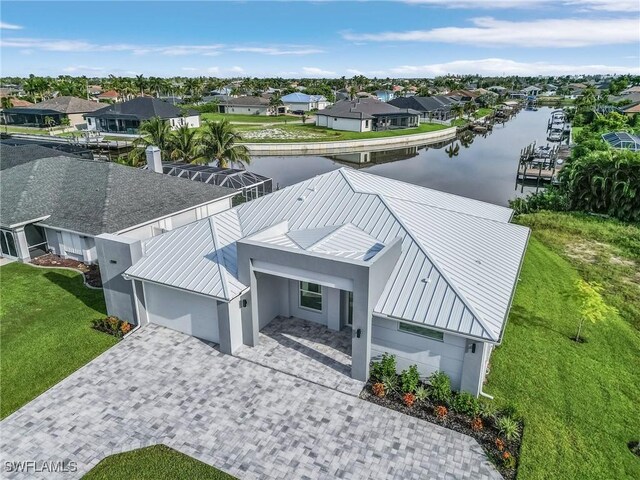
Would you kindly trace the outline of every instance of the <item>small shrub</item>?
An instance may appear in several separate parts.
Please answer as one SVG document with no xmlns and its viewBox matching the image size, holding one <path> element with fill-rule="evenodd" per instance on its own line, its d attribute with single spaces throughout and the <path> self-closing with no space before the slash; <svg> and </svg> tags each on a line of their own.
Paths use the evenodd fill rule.
<svg viewBox="0 0 640 480">
<path fill-rule="evenodd" d="M 507 469 L 515 469 L 516 465 L 516 458 L 507 451 L 504 451 L 501 456 L 503 466 Z"/>
<path fill-rule="evenodd" d="M 396 359 L 395 355 L 384 353 L 380 361 L 375 361 L 371 363 L 371 376 L 376 380 L 382 380 L 383 377 L 388 376 L 396 376 L 397 372 L 396 367 Z"/>
<path fill-rule="evenodd" d="M 442 420 L 443 419 L 447 416 L 448 412 L 447 408 L 445 406 L 442 405 L 438 406 L 434 409 L 434 412 L 437 418 Z"/>
<path fill-rule="evenodd" d="M 132 327 L 132 325 L 128 322 L 124 321 L 121 326 L 120 329 L 123 335 L 124 335 L 131 331 Z"/>
<path fill-rule="evenodd" d="M 432 399 L 436 402 L 447 404 L 449 403 L 451 396 L 451 389 L 450 378 L 443 372 L 436 371 L 429 378 L 430 387 L 429 388 L 429 392 Z"/>
<path fill-rule="evenodd" d="M 479 414 L 480 410 L 479 402 L 477 398 L 467 392 L 461 392 L 453 397 L 452 402 L 452 409 L 458 413 L 464 414 L 475 417 Z"/>
<path fill-rule="evenodd" d="M 484 426 L 484 425 L 481 418 L 479 417 L 475 417 L 471 422 L 471 427 L 473 431 L 478 432 L 483 430 Z"/>
<path fill-rule="evenodd" d="M 393 374 L 394 375 L 386 375 L 382 377 L 382 382 L 384 386 L 386 392 L 389 392 L 396 391 L 398 386 L 398 380 L 397 375 Z"/>
<path fill-rule="evenodd" d="M 428 397 L 428 393 L 427 389 L 423 386 L 418 386 L 415 392 L 416 400 L 417 401 L 421 403 L 425 401 Z"/>
<path fill-rule="evenodd" d="M 506 416 L 498 418 L 496 423 L 500 433 L 508 440 L 512 440 L 518 438 L 520 434 L 519 429 L 517 422 L 510 417 Z"/>
<path fill-rule="evenodd" d="M 374 395 L 378 397 L 384 397 L 385 395 L 385 388 L 383 383 L 379 382 L 373 384 L 372 389 Z"/>
<path fill-rule="evenodd" d="M 118 318 L 113 316 L 92 320 L 92 328 L 105 333 L 121 338 L 132 329 L 132 325 L 125 321 L 123 321 Z"/>
<path fill-rule="evenodd" d="M 401 372 L 401 379 L 402 391 L 405 393 L 415 393 L 415 392 L 419 385 L 420 381 L 419 373 L 416 365 L 411 365 L 408 369 Z"/>
<path fill-rule="evenodd" d="M 519 419 L 521 418 L 520 411 L 519 407 L 517 403 L 510 401 L 501 411 L 502 415 L 508 417 L 512 419 Z"/>
<path fill-rule="evenodd" d="M 486 420 L 491 419 L 495 419 L 496 413 L 496 409 L 495 404 L 487 400 L 479 401 L 479 413 L 480 417 Z"/>
<path fill-rule="evenodd" d="M 414 404 L 416 400 L 416 396 L 412 393 L 408 392 L 403 395 L 403 403 L 408 407 L 412 407 Z"/>
<path fill-rule="evenodd" d="M 497 449 L 502 452 L 505 448 L 505 444 L 503 440 L 499 438 L 496 438 L 495 443 Z"/>
</svg>

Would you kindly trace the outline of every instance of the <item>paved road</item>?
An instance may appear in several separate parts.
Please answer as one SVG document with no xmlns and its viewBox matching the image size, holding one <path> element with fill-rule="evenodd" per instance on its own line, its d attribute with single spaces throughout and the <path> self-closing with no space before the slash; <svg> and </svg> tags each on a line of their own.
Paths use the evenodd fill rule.
<svg viewBox="0 0 640 480">
<path fill-rule="evenodd" d="M 170 330 L 149 325 L 120 343 L 0 423 L 1 478 L 78 478 L 107 455 L 159 443 L 165 444 L 243 479 L 321 479 L 328 478 L 365 479 L 496 479 L 501 477 L 488 462 L 477 442 L 469 437 L 366 402 L 357 398 L 242 359 L 221 354 L 209 344 Z M 5 461 L 77 461 L 78 471 L 70 474 L 9 474 Z"/>
</svg>

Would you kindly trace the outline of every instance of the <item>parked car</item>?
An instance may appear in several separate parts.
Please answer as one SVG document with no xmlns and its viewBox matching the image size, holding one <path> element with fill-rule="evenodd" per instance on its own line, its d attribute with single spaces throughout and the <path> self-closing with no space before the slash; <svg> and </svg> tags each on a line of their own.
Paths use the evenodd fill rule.
<svg viewBox="0 0 640 480">
<path fill-rule="evenodd" d="M 305 112 L 302 110 L 295 110 L 291 112 L 292 114 L 297 115 L 303 115 Z"/>
</svg>

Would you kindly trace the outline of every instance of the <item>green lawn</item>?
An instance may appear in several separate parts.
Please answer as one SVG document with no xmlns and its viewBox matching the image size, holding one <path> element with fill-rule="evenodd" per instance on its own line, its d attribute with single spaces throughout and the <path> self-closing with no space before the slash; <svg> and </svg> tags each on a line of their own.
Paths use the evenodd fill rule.
<svg viewBox="0 0 640 480">
<path fill-rule="evenodd" d="M 473 114 L 475 118 L 480 118 L 488 115 L 494 112 L 492 108 L 480 108 Z"/>
<path fill-rule="evenodd" d="M 103 292 L 86 288 L 79 273 L 58 269 L 41 269 L 18 263 L 14 263 L 0 267 L 0 418 L 4 418 L 118 342 L 114 337 L 94 330 L 90 326 L 91 320 L 106 315 Z"/>
<path fill-rule="evenodd" d="M 289 122 L 287 123 L 301 122 L 300 116 L 282 115 L 277 116 L 255 115 L 229 114 L 211 113 L 201 113 L 201 120 L 218 121 L 225 119 L 232 123 L 236 122 L 249 123 L 282 123 Z"/>
<path fill-rule="evenodd" d="M 596 270 L 607 271 L 611 260 L 575 259 L 575 251 L 564 247 L 574 242 L 592 242 L 595 237 L 615 251 L 616 258 L 628 261 L 637 258 L 640 239 L 635 228 L 578 215 L 544 213 L 524 216 L 519 221 L 534 228 L 502 346 L 498 347 L 491 361 L 491 371 L 485 391 L 495 397 L 498 403 L 516 401 L 526 421 L 520 460 L 518 480 L 549 479 L 625 479 L 640 478 L 640 460 L 628 451 L 627 442 L 640 438 L 640 332 L 633 326 L 638 319 L 631 318 L 626 310 L 602 323 L 585 325 L 584 333 L 588 343 L 578 344 L 568 338 L 575 333 L 579 317 L 576 303 L 565 296 L 581 273 L 589 280 L 597 279 Z M 618 293 L 609 288 L 603 295 L 609 304 L 619 304 Z M 637 297 L 626 300 L 637 309 L 640 305 Z M 582 270 L 581 263 L 593 265 L 587 270 Z"/>
<path fill-rule="evenodd" d="M 210 480 L 236 480 L 234 477 L 191 457 L 163 445 L 157 445 L 111 456 L 104 459 L 82 478 L 86 480 L 128 480 L 132 479 L 139 480 L 191 480 L 195 479 Z"/>
<path fill-rule="evenodd" d="M 0 127 L 0 132 L 13 133 L 27 134 L 44 135 L 49 135 L 49 130 L 44 128 L 28 127 L 12 126 L 8 125 L 4 125 Z"/>
<path fill-rule="evenodd" d="M 306 124 L 288 125 L 282 125 L 266 127 L 264 129 L 278 129 L 296 134 L 296 138 L 289 139 L 283 138 L 267 138 L 263 139 L 255 138 L 246 138 L 244 141 L 248 143 L 276 143 L 299 142 L 313 142 L 330 141 L 351 140 L 392 137 L 415 134 L 441 130 L 449 127 L 445 125 L 426 123 L 421 124 L 415 128 L 395 130 L 364 132 L 354 132 L 334 130 L 323 127 L 318 127 L 311 123 Z M 235 128 L 241 132 L 261 130 L 261 128 L 243 125 Z"/>
</svg>

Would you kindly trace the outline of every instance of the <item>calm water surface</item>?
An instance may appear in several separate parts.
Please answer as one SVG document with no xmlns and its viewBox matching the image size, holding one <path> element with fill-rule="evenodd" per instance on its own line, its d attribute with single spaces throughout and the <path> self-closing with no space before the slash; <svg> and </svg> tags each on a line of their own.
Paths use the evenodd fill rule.
<svg viewBox="0 0 640 480">
<path fill-rule="evenodd" d="M 386 152 L 377 152 L 370 154 L 373 163 L 359 164 L 343 160 L 357 155 L 341 155 L 339 159 L 327 156 L 273 156 L 253 157 L 249 170 L 273 178 L 274 184 L 283 187 L 344 166 L 351 166 L 371 173 L 500 205 L 507 205 L 508 200 L 523 195 L 520 185 L 516 191 L 515 180 L 520 150 L 534 140 L 541 144 L 546 144 L 546 127 L 552 108 L 545 108 L 534 111 L 522 111 L 503 125 L 496 124 L 492 132 L 485 136 L 477 135 L 473 137 L 473 142 L 467 147 L 460 145 L 458 156 L 450 158 L 446 151 L 449 145 L 438 148 L 424 147 L 417 149 L 403 149 Z M 535 187 L 524 187 L 524 194 L 535 191 Z"/>
</svg>

